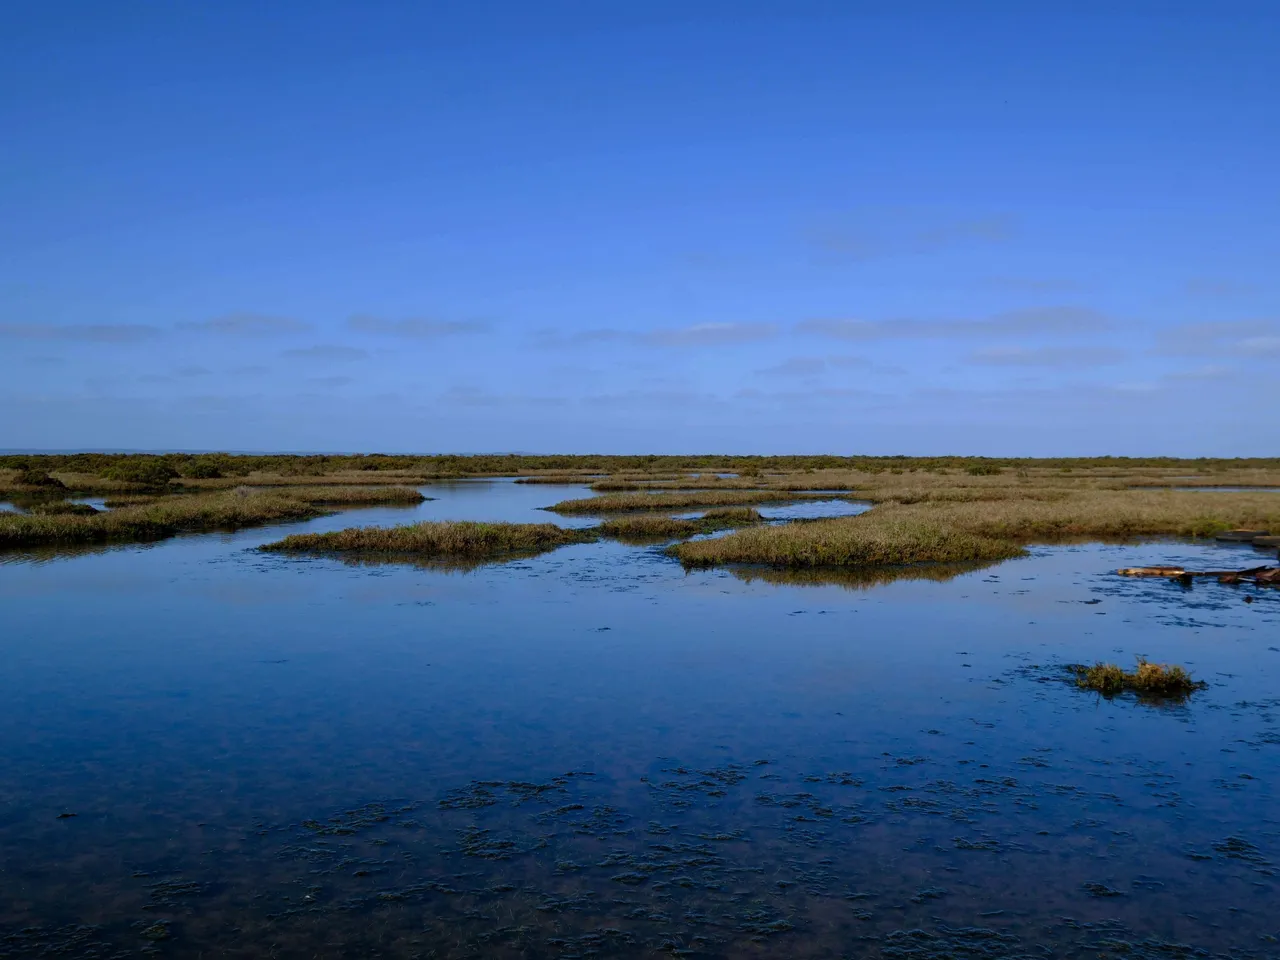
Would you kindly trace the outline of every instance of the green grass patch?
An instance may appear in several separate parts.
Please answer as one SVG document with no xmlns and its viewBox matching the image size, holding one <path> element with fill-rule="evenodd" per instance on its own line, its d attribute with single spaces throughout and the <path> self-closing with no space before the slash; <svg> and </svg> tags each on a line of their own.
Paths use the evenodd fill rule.
<svg viewBox="0 0 1280 960">
<path fill-rule="evenodd" d="M 427 521 L 415 524 L 391 527 L 355 527 L 327 533 L 295 534 L 260 548 L 270 552 L 352 555 L 356 558 L 398 561 L 460 561 L 468 563 L 494 562 L 532 556 L 567 545 L 595 541 L 596 531 L 561 528 L 553 524 L 524 524 L 457 521 Z"/>
</svg>

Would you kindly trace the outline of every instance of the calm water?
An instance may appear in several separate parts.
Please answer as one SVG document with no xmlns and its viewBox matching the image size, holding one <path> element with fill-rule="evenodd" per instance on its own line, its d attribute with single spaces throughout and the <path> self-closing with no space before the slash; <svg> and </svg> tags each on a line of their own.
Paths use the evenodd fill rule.
<svg viewBox="0 0 1280 960">
<path fill-rule="evenodd" d="M 425 517 L 592 523 L 536 510 L 586 488 L 466 483 L 427 489 L 437 499 L 416 508 L 359 510 L 298 525 L 0 564 L 0 878 L 0 957 L 484 957 L 872 957 L 899 958 L 1280 956 L 1280 591 L 1123 580 L 1107 574 L 1117 566 L 1172 561 L 1213 567 L 1249 565 L 1259 555 L 1246 547 L 1163 544 L 1037 548 L 1032 556 L 940 582 L 913 580 L 868 587 L 770 581 L 720 570 L 686 575 L 657 549 L 596 543 L 466 574 L 259 555 L 251 548 L 289 531 Z M 1103 658 L 1125 663 L 1139 654 L 1187 664 L 1211 685 L 1180 707 L 1101 700 L 1062 683 L 1061 664 Z"/>
</svg>

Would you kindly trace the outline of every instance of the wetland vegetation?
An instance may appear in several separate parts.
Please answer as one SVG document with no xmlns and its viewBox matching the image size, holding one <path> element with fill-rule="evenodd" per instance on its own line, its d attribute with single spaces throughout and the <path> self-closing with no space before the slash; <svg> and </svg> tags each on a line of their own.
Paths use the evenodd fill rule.
<svg viewBox="0 0 1280 960">
<path fill-rule="evenodd" d="M 357 527 L 323 533 L 293 535 L 261 547 L 263 551 L 285 553 L 350 554 L 368 558 L 383 557 L 395 559 L 482 562 L 533 556 L 568 544 L 590 542 L 597 537 L 593 530 L 564 529 L 553 524 L 488 523 L 467 521 L 426 521 L 421 523 L 392 527 Z"/>
<path fill-rule="evenodd" d="M 420 502 L 425 498 L 414 489 L 386 488 L 352 491 L 341 488 L 318 487 L 281 491 L 257 491 L 247 488 L 229 491 L 161 497 L 134 502 L 101 512 L 83 505 L 50 502 L 34 505 L 32 514 L 0 513 L 0 548 L 11 548 L 157 540 L 185 532 L 218 529 L 232 529 L 313 518 L 326 512 L 325 507 L 344 504 L 367 505 L 380 503 L 403 504 Z"/>
<path fill-rule="evenodd" d="M 595 528 L 601 535 L 617 539 L 627 543 L 642 543 L 682 539 L 726 529 L 762 523 L 764 519 L 756 509 L 748 507 L 725 507 L 711 510 L 696 518 L 684 518 L 648 515 L 616 517 L 605 521 Z"/>
<path fill-rule="evenodd" d="M 929 958 L 1018 956 L 1267 957 L 1279 851 L 1269 820 L 1280 724 L 1273 632 L 1280 594 L 1114 575 L 1116 568 L 1159 562 L 1212 571 L 1254 548 L 1211 539 L 1218 526 L 1271 529 L 1274 494 L 1171 491 L 1129 484 L 1133 473 L 1108 467 L 891 470 L 747 470 L 735 478 L 618 469 L 610 478 L 664 508 L 537 521 L 556 494 L 533 484 L 450 482 L 415 490 L 401 469 L 359 471 L 347 463 L 327 474 L 181 470 L 161 488 L 112 490 L 98 516 L 37 515 L 64 509 L 78 490 L 28 491 L 22 522 L 100 524 L 150 516 L 169 532 L 298 520 L 306 527 L 179 539 L 139 550 L 109 544 L 4 560 L 9 687 L 2 703 L 11 816 L 0 827 L 0 860 L 21 866 L 24 897 L 0 927 L 0 956 L 129 956 L 157 946 L 176 955 L 258 956 L 264 943 L 315 956 L 563 957 L 740 956 Z M 648 545 L 741 526 L 721 538 L 676 545 L 676 554 L 758 535 L 777 564 L 685 570 Z M 1216 681 L 1184 701 L 1177 667 L 1098 665 L 1148 650 Z M 1042 541 L 1126 538 L 1126 543 L 1033 549 L 1013 567 L 998 561 Z M 875 505 L 857 518 L 802 519 L 856 499 Z M 1191 896 L 1204 923 L 1167 927 Z M 576 543 L 570 555 L 488 567 Z M 1197 539 L 1132 544 L 1159 529 Z M 707 492 L 753 501 L 706 507 Z M 578 498 L 601 476 L 572 476 Z"/>
<path fill-rule="evenodd" d="M 1077 686 L 1108 696 L 1131 692 L 1148 699 L 1183 698 L 1208 684 L 1196 681 L 1183 666 L 1154 663 L 1139 657 L 1135 669 L 1127 671 L 1115 664 L 1097 663 L 1091 666 L 1073 665 L 1067 669 L 1076 677 Z"/>
</svg>

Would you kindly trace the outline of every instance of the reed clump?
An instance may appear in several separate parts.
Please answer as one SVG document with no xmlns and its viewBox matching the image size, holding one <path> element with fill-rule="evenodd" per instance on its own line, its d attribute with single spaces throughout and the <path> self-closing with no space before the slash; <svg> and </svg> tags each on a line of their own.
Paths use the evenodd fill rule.
<svg viewBox="0 0 1280 960">
<path fill-rule="evenodd" d="M 532 556 L 570 544 L 590 542 L 597 538 L 594 530 L 566 529 L 553 524 L 525 524 L 460 521 L 427 521 L 415 524 L 391 527 L 355 527 L 327 533 L 296 534 L 262 547 L 263 551 L 296 553 L 343 554 L 406 560 L 481 561 L 486 562 Z"/>
<path fill-rule="evenodd" d="M 816 494 L 796 494 L 771 491 L 704 490 L 651 493 L 622 493 L 562 501 L 545 509 L 565 515 L 619 513 L 638 511 L 667 511 L 689 508 L 747 505 L 790 502 L 812 499 L 830 499 L 830 497 Z"/>
<path fill-rule="evenodd" d="M 1158 664 L 1139 657 L 1135 670 L 1127 671 L 1114 664 L 1098 662 L 1091 666 L 1072 665 L 1067 669 L 1075 675 L 1077 687 L 1096 691 L 1108 697 L 1130 692 L 1147 699 L 1181 698 L 1208 685 L 1203 682 L 1194 680 L 1187 670 L 1179 665 Z"/>
</svg>

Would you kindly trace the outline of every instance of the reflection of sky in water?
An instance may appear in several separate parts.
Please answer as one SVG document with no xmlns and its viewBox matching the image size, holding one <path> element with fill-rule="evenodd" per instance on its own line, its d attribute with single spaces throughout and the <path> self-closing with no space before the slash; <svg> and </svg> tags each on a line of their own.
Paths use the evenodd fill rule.
<svg viewBox="0 0 1280 960">
<path fill-rule="evenodd" d="M 844 956 L 856 941 L 888 955 L 914 929 L 941 954 L 985 936 L 991 957 L 1051 946 L 1066 957 L 1105 934 L 1248 953 L 1274 933 L 1280 834 L 1274 814 L 1280 738 L 1280 591 L 1117 579 L 1115 567 L 1163 562 L 1245 567 L 1258 555 L 1245 546 L 1172 544 L 1052 547 L 944 582 L 906 581 L 856 590 L 818 581 L 776 585 L 722 571 L 686 573 L 658 549 L 599 542 L 464 574 L 256 554 L 250 548 L 293 530 L 445 518 L 567 522 L 537 509 L 586 490 L 504 483 L 432 484 L 421 507 L 368 509 L 269 530 L 186 537 L 41 563 L 0 566 L 3 653 L 0 859 L 22 895 L 0 914 L 0 932 L 100 923 L 99 938 L 126 951 L 140 948 L 135 921 L 171 920 L 173 954 L 268 955 L 262 943 L 288 943 L 301 954 L 414 956 L 416 936 L 448 956 L 570 956 L 598 935 L 616 956 L 651 956 L 665 936 L 711 955 Z M 1104 659 L 1130 664 L 1138 654 L 1187 664 L 1212 685 L 1184 707 L 1155 709 L 1071 691 L 1049 665 Z M 301 824 L 392 797 L 419 805 L 350 834 L 326 835 Z M 474 779 L 542 783 L 546 798 L 474 786 Z M 548 779 L 575 769 L 596 776 L 557 784 Z M 457 808 L 436 804 L 457 790 Z"/>
</svg>

